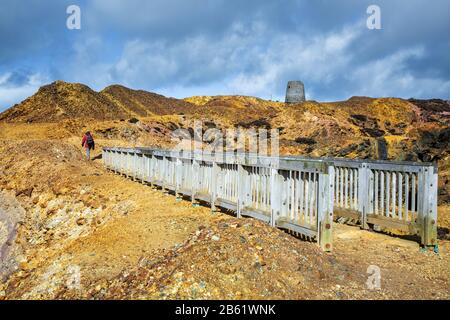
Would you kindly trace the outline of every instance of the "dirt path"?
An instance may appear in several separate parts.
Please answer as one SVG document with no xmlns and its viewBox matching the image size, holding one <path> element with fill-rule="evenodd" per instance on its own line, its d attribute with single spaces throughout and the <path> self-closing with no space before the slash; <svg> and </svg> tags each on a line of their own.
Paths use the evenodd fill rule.
<svg viewBox="0 0 450 320">
<path fill-rule="evenodd" d="M 439 241 L 439 255 L 430 250 L 426 251 L 421 250 L 417 242 L 375 232 L 368 231 L 347 225 L 335 224 L 334 241 L 334 250 L 333 254 L 339 267 L 344 270 L 348 270 L 354 274 L 349 278 L 360 279 L 356 282 L 344 283 L 342 287 L 346 297 L 351 298 L 390 299 L 450 299 L 450 241 Z M 380 290 L 367 290 L 365 282 L 369 276 L 368 272 L 373 272 L 374 268 L 379 268 L 380 274 Z"/>
<path fill-rule="evenodd" d="M 193 232 L 201 225 L 208 222 L 211 214 L 209 209 L 204 207 L 193 208 L 189 202 L 176 202 L 174 197 L 164 194 L 160 191 L 153 190 L 148 187 L 135 186 L 143 200 L 140 204 L 141 208 L 127 216 L 119 218 L 93 234 L 76 242 L 64 251 L 72 255 L 71 263 L 78 265 L 84 270 L 89 270 L 84 276 L 91 281 L 95 279 L 109 279 L 117 275 L 122 269 L 136 265 L 141 257 L 147 255 L 155 249 L 167 249 L 182 243 Z"/>
</svg>

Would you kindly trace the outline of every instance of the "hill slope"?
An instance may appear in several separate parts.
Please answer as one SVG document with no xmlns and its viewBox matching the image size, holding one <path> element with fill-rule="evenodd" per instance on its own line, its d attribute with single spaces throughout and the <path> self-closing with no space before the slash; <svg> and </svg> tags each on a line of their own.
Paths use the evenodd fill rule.
<svg viewBox="0 0 450 320">
<path fill-rule="evenodd" d="M 118 85 L 114 85 L 106 88 L 99 93 L 106 97 L 113 103 L 119 106 L 131 114 L 137 116 L 146 117 L 144 116 L 158 115 L 179 114 L 197 108 L 197 106 L 185 101 L 173 98 L 168 98 L 162 95 L 141 90 L 133 90 L 123 86 Z"/>
<path fill-rule="evenodd" d="M 185 101 L 172 98 L 167 98 L 161 95 L 140 90 L 134 90 L 118 85 L 114 85 L 106 88 L 99 93 L 82 84 L 57 81 L 39 88 L 37 93 L 11 108 L 0 114 L 0 121 L 11 122 L 35 122 L 39 123 L 46 122 L 58 122 L 65 119 L 86 119 L 107 120 L 146 116 L 179 113 L 189 109 L 196 108 L 196 106 Z"/>
<path fill-rule="evenodd" d="M 37 93 L 11 108 L 0 114 L 0 121 L 15 122 L 56 122 L 63 119 L 78 118 L 111 119 L 125 116 L 124 112 L 116 105 L 110 102 L 107 98 L 84 85 L 75 83 L 68 83 L 60 81 L 56 81 L 39 89 Z"/>
</svg>

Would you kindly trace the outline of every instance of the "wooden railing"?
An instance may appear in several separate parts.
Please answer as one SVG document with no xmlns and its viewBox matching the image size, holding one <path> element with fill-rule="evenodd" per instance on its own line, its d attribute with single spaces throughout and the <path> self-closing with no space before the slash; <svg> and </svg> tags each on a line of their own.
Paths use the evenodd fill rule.
<svg viewBox="0 0 450 320">
<path fill-rule="evenodd" d="M 368 228 L 369 224 L 378 226 L 382 228 L 400 230 L 405 233 L 419 235 L 424 246 L 437 246 L 437 201 L 438 179 L 437 167 L 433 164 L 426 163 L 376 161 L 351 161 L 334 159 L 335 175 L 334 205 L 336 217 L 342 216 L 358 221 L 363 228 Z"/>
<path fill-rule="evenodd" d="M 303 235 L 318 242 L 323 249 L 328 251 L 332 249 L 332 219 L 343 218 L 350 219 L 366 228 L 373 225 L 383 228 L 397 229 L 407 233 L 420 235 L 422 245 L 431 246 L 437 245 L 437 169 L 433 164 L 383 161 L 364 161 L 322 158 L 312 159 L 301 157 L 277 157 L 261 156 L 244 153 L 201 153 L 170 151 L 145 148 L 103 148 L 103 157 L 106 167 L 113 171 L 143 182 L 158 186 L 173 193 L 180 198 L 184 196 L 189 197 L 193 203 L 202 201 L 210 204 L 212 211 L 219 207 L 234 211 L 238 217 L 250 216 L 268 223 L 272 226 L 289 230 Z"/>
<path fill-rule="evenodd" d="M 250 216 L 268 223 L 272 226 L 290 230 L 301 234 L 317 241 L 324 250 L 332 250 L 332 239 L 331 234 L 333 217 L 332 186 L 334 179 L 333 167 L 326 163 L 312 160 L 282 159 L 275 157 L 261 157 L 244 154 L 214 154 L 166 151 L 141 148 L 103 148 L 103 158 L 106 166 L 113 171 L 143 182 L 159 186 L 164 189 L 172 191 L 177 197 L 188 196 L 193 202 L 202 201 L 209 203 L 214 211 L 218 206 L 233 211 L 239 216 Z"/>
</svg>

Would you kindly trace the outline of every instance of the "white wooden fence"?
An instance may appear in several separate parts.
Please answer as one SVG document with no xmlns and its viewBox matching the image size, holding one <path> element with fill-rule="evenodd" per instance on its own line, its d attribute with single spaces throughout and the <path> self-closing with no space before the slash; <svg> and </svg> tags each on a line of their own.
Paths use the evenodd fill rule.
<svg viewBox="0 0 450 320">
<path fill-rule="evenodd" d="M 422 244 L 426 246 L 437 246 L 437 204 L 438 174 L 436 165 L 429 163 L 397 162 L 385 161 L 363 161 L 332 159 L 335 169 L 335 196 L 334 201 L 335 217 L 343 216 L 359 221 L 363 228 L 367 228 L 371 224 L 390 229 L 401 230 L 406 233 L 420 236 Z"/>
<path fill-rule="evenodd" d="M 177 197 L 188 196 L 193 202 L 202 201 L 210 204 L 213 210 L 219 207 L 234 211 L 238 217 L 250 216 L 268 223 L 272 226 L 289 230 L 316 240 L 323 249 L 328 251 L 332 250 L 332 224 L 333 218 L 345 217 L 361 224 L 364 229 L 371 225 L 402 230 L 412 234 L 419 234 L 423 245 L 436 245 L 437 229 L 437 168 L 431 164 L 381 161 L 365 161 L 334 159 L 312 159 L 300 157 L 272 157 L 229 153 L 213 154 L 169 151 L 144 148 L 103 148 L 103 157 L 106 167 L 113 171 L 143 182 L 158 186 L 174 193 Z"/>
<path fill-rule="evenodd" d="M 186 152 L 177 152 L 140 148 L 129 149 L 125 148 L 103 148 L 103 158 L 107 168 L 142 182 L 146 182 L 174 192 L 178 197 L 189 196 L 193 202 L 200 201 L 209 202 L 213 210 L 220 207 L 234 211 L 238 217 L 250 216 L 268 223 L 272 226 L 290 230 L 316 240 L 324 250 L 332 250 L 331 232 L 333 216 L 333 202 L 332 194 L 334 178 L 333 167 L 324 162 L 292 159 L 281 159 L 273 157 L 261 157 L 244 154 L 198 154 Z"/>
</svg>

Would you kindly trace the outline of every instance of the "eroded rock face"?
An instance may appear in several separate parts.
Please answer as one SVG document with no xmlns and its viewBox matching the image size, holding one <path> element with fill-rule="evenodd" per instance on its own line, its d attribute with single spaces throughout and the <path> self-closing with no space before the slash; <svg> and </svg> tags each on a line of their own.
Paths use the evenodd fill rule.
<svg viewBox="0 0 450 320">
<path fill-rule="evenodd" d="M 9 275 L 17 269 L 19 262 L 19 258 L 22 253 L 22 249 L 16 242 L 17 230 L 25 215 L 25 211 L 17 201 L 14 196 L 5 192 L 0 192 L 0 280 L 5 281 Z"/>
</svg>

